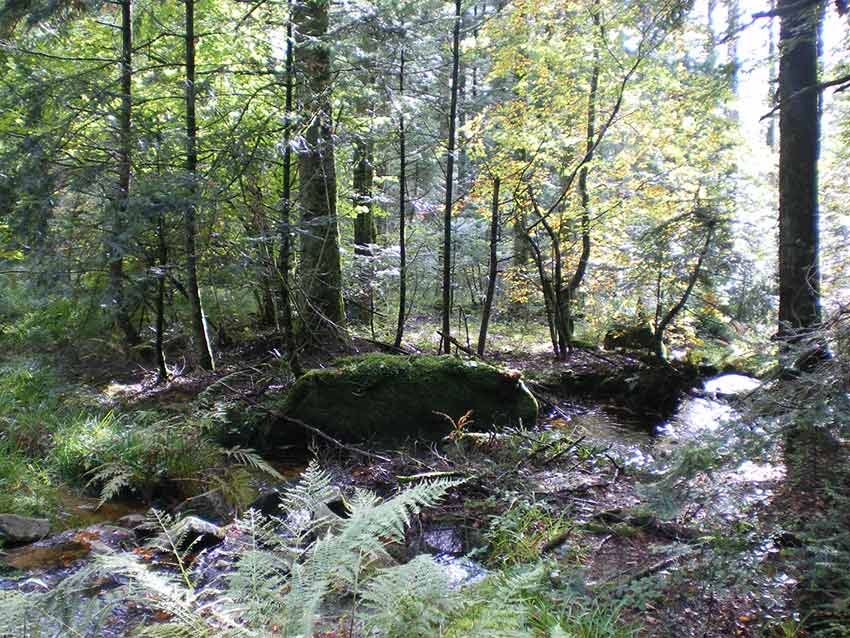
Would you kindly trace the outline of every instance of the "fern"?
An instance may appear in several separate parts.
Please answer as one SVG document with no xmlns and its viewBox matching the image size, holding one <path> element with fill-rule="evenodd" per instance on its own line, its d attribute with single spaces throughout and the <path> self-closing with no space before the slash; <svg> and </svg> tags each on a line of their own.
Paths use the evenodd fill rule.
<svg viewBox="0 0 850 638">
<path fill-rule="evenodd" d="M 279 481 L 283 481 L 286 479 L 279 472 L 252 449 L 246 448 L 237 447 L 222 449 L 226 458 L 234 463 L 258 470 Z"/>
<path fill-rule="evenodd" d="M 441 634 L 451 615 L 460 605 L 459 595 L 451 589 L 449 576 L 446 569 L 437 563 L 429 556 L 418 556 L 405 565 L 394 568 L 380 570 L 369 583 L 363 595 L 366 608 L 371 613 L 367 626 L 376 631 L 384 638 L 427 638 Z"/>
<path fill-rule="evenodd" d="M 285 516 L 267 518 L 250 509 L 235 523 L 243 543 L 234 571 L 227 575 L 225 593 L 194 587 L 188 556 L 194 545 L 180 521 L 161 511 L 152 510 L 145 525 L 158 534 L 147 546 L 175 557 L 177 572 L 162 572 L 128 554 L 108 554 L 97 558 L 95 573 L 123 576 L 127 584 L 112 591 L 110 596 L 159 612 L 160 621 L 141 628 L 141 635 L 157 638 L 260 637 L 304 638 L 313 635 L 316 622 L 333 595 L 346 594 L 354 612 L 362 600 L 376 614 L 369 626 L 385 636 L 429 636 L 432 629 L 442 627 L 459 604 L 459 597 L 450 592 L 447 574 L 429 558 L 420 558 L 401 566 L 373 570 L 376 560 L 388 558 L 385 544 L 403 539 L 406 526 L 423 508 L 435 505 L 457 481 L 439 480 L 419 484 L 383 501 L 370 492 L 357 491 L 347 504 L 350 516 L 344 519 L 330 513 L 325 504 L 338 494 L 326 472 L 313 462 L 298 483 L 284 493 Z M 37 616 L 33 609 L 47 610 L 51 601 L 48 595 L 1 593 L 0 598 L 0 631 Z M 62 583 L 52 598 L 70 600 L 66 594 L 75 587 L 81 591 L 91 573 Z M 404 621 L 416 622 L 416 631 L 405 633 Z M 100 601 L 91 618 L 104 611 Z M 51 635 L 78 635 L 70 630 Z M 403 595 L 406 586 L 412 594 Z"/>
</svg>

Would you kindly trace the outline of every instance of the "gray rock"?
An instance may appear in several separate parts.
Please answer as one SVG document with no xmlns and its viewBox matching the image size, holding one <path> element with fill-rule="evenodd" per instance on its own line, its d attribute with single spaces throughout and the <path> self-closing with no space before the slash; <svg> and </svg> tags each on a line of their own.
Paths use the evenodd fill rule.
<svg viewBox="0 0 850 638">
<path fill-rule="evenodd" d="M 118 526 L 128 529 L 133 529 L 145 523 L 147 519 L 144 514 L 137 513 L 133 513 L 121 517 L 117 522 Z"/>
<path fill-rule="evenodd" d="M 164 534 L 159 535 L 151 545 L 159 549 L 170 551 L 172 541 L 177 542 L 179 551 L 185 551 L 191 548 L 194 553 L 221 543 L 226 538 L 226 530 L 215 524 L 194 516 L 188 516 L 177 523 L 170 531 L 169 537 Z"/>
<path fill-rule="evenodd" d="M 38 518 L 26 517 L 13 514 L 0 514 L 0 538 L 8 543 L 27 543 L 39 540 L 47 536 L 50 531 L 50 524 L 48 520 L 43 518 Z"/>
</svg>

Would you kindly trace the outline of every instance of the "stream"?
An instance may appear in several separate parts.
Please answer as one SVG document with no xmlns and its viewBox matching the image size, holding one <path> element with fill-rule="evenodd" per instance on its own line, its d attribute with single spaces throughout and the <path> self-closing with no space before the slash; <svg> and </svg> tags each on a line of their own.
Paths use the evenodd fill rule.
<svg viewBox="0 0 850 638">
<path fill-rule="evenodd" d="M 587 441 L 608 449 L 627 469 L 650 473 L 663 466 L 669 448 L 700 434 L 714 431 L 721 421 L 735 417 L 735 410 L 726 399 L 750 392 L 760 385 L 756 379 L 728 373 L 706 381 L 702 390 L 684 398 L 674 416 L 651 432 L 637 428 L 595 406 L 570 405 L 552 412 L 543 422 L 542 428 L 561 428 L 583 433 Z M 66 500 L 65 522 L 75 527 L 28 546 L 11 549 L 0 559 L 0 591 L 49 592 L 61 581 L 76 573 L 98 555 L 133 551 L 138 542 L 129 522 L 136 521 L 145 508 L 137 504 L 108 504 L 98 508 L 96 499 L 81 498 L 69 493 Z M 451 526 L 426 530 L 409 550 L 429 553 L 449 569 L 451 581 L 457 586 L 484 578 L 487 572 L 482 566 L 464 555 L 464 541 Z M 223 526 L 224 538 L 198 554 L 191 568 L 191 575 L 199 590 L 218 591 L 221 580 L 233 566 L 246 542 L 236 525 Z M 130 605 L 117 604 L 105 617 L 97 635 L 106 638 L 119 638 L 125 636 L 142 611 Z M 777 478 L 777 468 L 746 462 L 728 475 L 730 481 L 751 484 L 753 498 L 764 498 L 769 492 L 758 487 L 759 482 Z M 39 636 L 68 636 L 60 621 L 41 626 Z M 106 578 L 95 592 L 86 594 L 106 601 L 115 583 Z M 72 623 L 77 614 L 75 606 L 84 607 L 86 601 L 66 601 L 67 611 L 66 622 Z M 564 489 L 544 482 L 538 491 Z"/>
</svg>

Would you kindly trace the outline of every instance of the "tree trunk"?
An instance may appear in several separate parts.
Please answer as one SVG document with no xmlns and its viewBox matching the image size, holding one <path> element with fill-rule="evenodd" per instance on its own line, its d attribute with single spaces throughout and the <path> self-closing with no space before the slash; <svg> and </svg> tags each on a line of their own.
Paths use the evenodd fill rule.
<svg viewBox="0 0 850 638">
<path fill-rule="evenodd" d="M 354 232 L 355 254 L 371 256 L 372 252 L 371 245 L 375 243 L 376 237 L 376 229 L 373 211 L 373 183 L 374 179 L 373 152 L 373 144 L 371 140 L 357 139 L 354 144 L 354 161 L 353 180 L 354 202 L 357 213 L 354 225 Z"/>
<path fill-rule="evenodd" d="M 304 300 L 301 316 L 305 339 L 316 345 L 328 340 L 347 340 L 343 302 L 341 290 L 342 280 L 336 207 L 336 180 L 330 91 L 332 83 L 329 46 L 324 40 L 327 35 L 329 16 L 329 0 L 305 0 L 294 4 L 293 17 L 298 47 L 298 83 L 301 106 L 309 121 L 299 159 L 300 202 L 302 210 L 301 276 Z"/>
<path fill-rule="evenodd" d="M 661 361 L 665 360 L 663 349 L 663 337 L 666 329 L 685 306 L 696 284 L 705 258 L 708 253 L 714 234 L 714 221 L 709 221 L 703 246 L 693 270 L 690 275 L 686 288 L 682 296 L 679 300 L 657 323 L 654 338 L 654 350 L 656 355 Z M 656 315 L 658 317 L 659 302 Z M 660 299 L 660 288 L 659 290 L 659 301 Z"/>
<path fill-rule="evenodd" d="M 303 373 L 298 357 L 296 336 L 293 325 L 292 312 L 291 259 L 291 175 L 292 153 L 291 145 L 293 109 L 293 47 L 292 0 L 287 0 L 288 9 L 286 39 L 285 85 L 285 115 L 283 145 L 283 165 L 282 188 L 280 204 L 280 244 L 278 272 L 279 270 L 280 292 L 279 319 L 291 372 L 298 377 Z"/>
<path fill-rule="evenodd" d="M 498 270 L 498 258 L 497 254 L 499 227 L 499 208 L 500 180 L 497 176 L 493 181 L 493 195 L 491 213 L 491 221 L 489 241 L 490 252 L 489 256 L 488 283 L 481 319 L 477 350 L 478 356 L 484 357 L 488 327 L 494 300 Z"/>
<path fill-rule="evenodd" d="M 400 161 L 399 180 L 399 252 L 400 256 L 399 275 L 399 301 L 397 327 L 394 345 L 400 348 L 403 336 L 406 312 L 406 270 L 407 266 L 406 257 L 406 140 L 404 110 L 402 105 L 399 111 L 399 157 Z M 404 48 L 402 48 L 400 56 L 399 85 L 399 95 L 403 101 L 405 86 L 405 61 Z"/>
<path fill-rule="evenodd" d="M 728 7 L 727 32 L 726 37 L 728 41 L 727 47 L 730 79 L 730 88 L 734 96 L 738 94 L 738 70 L 739 65 L 738 56 L 738 40 L 740 27 L 739 22 L 740 3 L 739 0 L 730 0 Z M 733 115 L 737 120 L 738 115 L 737 111 L 733 111 Z"/>
<path fill-rule="evenodd" d="M 447 154 L 444 218 L 443 268 L 442 303 L 442 339 L 441 350 L 446 354 L 450 353 L 451 347 L 450 330 L 452 290 L 452 219 L 453 197 L 453 179 L 455 155 L 456 122 L 458 101 L 460 49 L 461 0 L 455 0 L 455 14 L 453 34 L 451 94 Z"/>
<path fill-rule="evenodd" d="M 142 340 L 132 323 L 124 290 L 123 256 L 126 249 L 126 230 L 131 180 L 131 154 L 132 142 L 131 137 L 132 115 L 132 0 L 121 0 L 122 27 L 121 76 L 121 105 L 119 119 L 119 175 L 117 200 L 114 204 L 109 254 L 110 291 L 115 322 L 123 334 L 126 344 L 132 348 L 138 346 Z"/>
<path fill-rule="evenodd" d="M 530 261 L 530 248 L 528 242 L 526 229 L 527 225 L 527 217 L 524 210 L 520 209 L 516 211 L 516 217 L 513 223 L 513 253 L 512 262 L 515 267 L 523 267 Z"/>
<path fill-rule="evenodd" d="M 198 284 L 197 269 L 196 235 L 197 159 L 197 140 L 195 68 L 194 0 L 185 0 L 185 54 L 186 76 L 185 96 L 186 108 L 186 169 L 189 182 L 189 201 L 185 211 L 184 222 L 186 261 L 186 290 L 190 301 L 192 329 L 199 366 L 205 370 L 214 370 L 214 360 L 209 339 L 207 325 Z"/>
<path fill-rule="evenodd" d="M 157 383 L 165 383 L 168 378 L 168 372 L 164 352 L 165 306 L 165 283 L 168 258 L 165 230 L 165 215 L 162 211 L 158 217 L 156 231 L 159 249 L 157 275 L 156 317 L 155 322 L 155 354 L 158 372 Z"/>
<path fill-rule="evenodd" d="M 773 105 L 775 95 L 777 90 L 776 85 L 776 63 L 775 20 L 772 16 L 770 19 L 768 35 L 769 93 L 770 98 L 769 102 Z M 766 134 L 766 143 L 770 150 L 774 150 L 776 141 L 776 116 L 772 114 L 768 119 L 768 126 Z M 771 13 L 775 12 L 776 4 L 776 0 L 771 0 L 770 9 Z"/>
<path fill-rule="evenodd" d="M 818 326 L 821 320 L 820 295 L 818 205 L 819 92 L 811 89 L 817 84 L 818 76 L 817 42 L 819 10 L 818 3 L 801 3 L 797 0 L 778 0 L 777 11 L 781 14 L 779 92 L 780 107 L 779 212 L 779 336 L 791 339 Z"/>
<path fill-rule="evenodd" d="M 707 7 L 707 28 L 708 34 L 707 49 L 710 54 L 714 50 L 715 42 L 715 34 L 713 22 L 717 4 L 717 0 L 708 0 Z"/>
<path fill-rule="evenodd" d="M 600 57 L 598 44 L 594 48 L 594 61 L 591 77 L 588 103 L 586 133 L 586 151 L 585 162 L 579 171 L 578 187 L 582 206 L 581 223 L 582 248 L 576 269 L 566 288 L 562 293 L 564 323 L 567 336 L 567 346 L 571 348 L 574 329 L 574 324 L 572 312 L 572 303 L 578 290 L 582 283 L 586 273 L 591 249 L 590 220 L 590 198 L 587 184 L 588 170 L 588 163 L 593 160 L 595 143 L 596 127 L 596 107 L 600 69 Z M 600 27 L 600 17 L 595 12 L 593 18 L 595 26 Z"/>
<path fill-rule="evenodd" d="M 550 281 L 547 277 L 542 255 L 539 247 L 529 234 L 526 234 L 526 240 L 531 250 L 534 262 L 537 268 L 539 278 L 544 299 L 544 307 L 549 333 L 554 355 L 559 357 L 559 350 L 554 317 L 553 309 L 555 302 L 553 288 Z"/>
</svg>

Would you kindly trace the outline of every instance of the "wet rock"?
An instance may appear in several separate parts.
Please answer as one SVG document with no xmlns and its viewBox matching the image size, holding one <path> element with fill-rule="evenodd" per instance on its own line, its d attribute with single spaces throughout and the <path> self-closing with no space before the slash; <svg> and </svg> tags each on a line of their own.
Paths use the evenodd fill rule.
<svg viewBox="0 0 850 638">
<path fill-rule="evenodd" d="M 187 499 L 173 510 L 176 515 L 194 515 L 218 523 L 224 523 L 232 519 L 233 515 L 233 508 L 228 504 L 220 491 L 215 490 Z"/>
<path fill-rule="evenodd" d="M 144 514 L 136 513 L 130 514 L 121 517 L 117 522 L 118 526 L 128 529 L 134 529 L 144 524 L 147 519 Z"/>
<path fill-rule="evenodd" d="M 281 507 L 282 501 L 282 494 L 279 489 L 273 488 L 262 493 L 249 505 L 248 509 L 252 509 L 261 513 L 265 516 L 280 516 L 282 513 Z"/>
<path fill-rule="evenodd" d="M 10 567 L 24 571 L 50 569 L 67 566 L 91 554 L 91 546 L 87 543 L 72 540 L 49 546 L 28 546 L 9 553 L 4 559 L 4 564 Z"/>
<path fill-rule="evenodd" d="M 151 545 L 157 548 L 172 551 L 172 540 L 176 543 L 178 551 L 185 551 L 189 549 L 196 553 L 204 549 L 216 546 L 226 538 L 226 530 L 213 523 L 194 516 L 190 516 L 181 520 L 170 530 L 168 536 L 164 533 L 158 535 Z"/>
<path fill-rule="evenodd" d="M 19 544 L 32 542 L 46 537 L 50 531 L 50 524 L 48 520 L 43 518 L 38 518 L 26 517 L 13 514 L 0 514 L 0 540 L 10 544 Z"/>
<path fill-rule="evenodd" d="M 452 427 L 445 415 L 456 421 L 471 410 L 475 429 L 488 429 L 495 424 L 534 425 L 539 407 L 517 371 L 503 370 L 481 362 L 463 360 L 450 356 L 407 356 L 369 354 L 339 359 L 331 368 L 312 370 L 299 378 L 285 398 L 274 399 L 230 420 L 242 424 L 247 434 L 266 447 L 305 436 L 298 426 L 274 415 L 279 414 L 298 419 L 341 439 L 356 440 L 372 437 L 383 440 L 396 440 L 418 435 L 436 439 L 448 433 Z"/>
<path fill-rule="evenodd" d="M 459 555 L 463 553 L 464 549 L 464 544 L 463 539 L 456 529 L 452 527 L 435 527 L 426 529 L 423 533 L 421 541 L 427 551 L 437 553 L 452 555 Z"/>
</svg>

